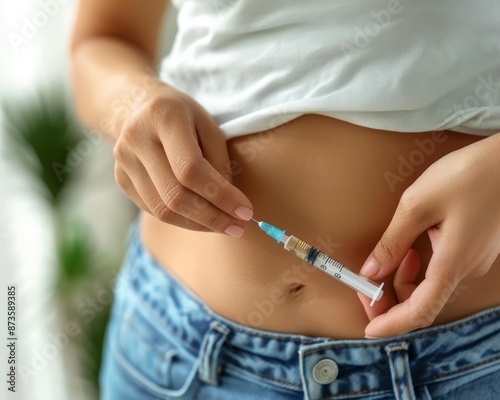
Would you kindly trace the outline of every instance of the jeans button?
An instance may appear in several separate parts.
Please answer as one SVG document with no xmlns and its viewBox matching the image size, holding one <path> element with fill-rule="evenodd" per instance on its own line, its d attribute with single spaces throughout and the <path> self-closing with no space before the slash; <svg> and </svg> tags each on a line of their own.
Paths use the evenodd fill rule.
<svg viewBox="0 0 500 400">
<path fill-rule="evenodd" d="M 333 360 L 327 359 L 322 359 L 314 366 L 313 371 L 313 377 L 316 382 L 320 384 L 329 384 L 333 382 L 337 377 L 339 371 L 338 366 Z"/>
</svg>

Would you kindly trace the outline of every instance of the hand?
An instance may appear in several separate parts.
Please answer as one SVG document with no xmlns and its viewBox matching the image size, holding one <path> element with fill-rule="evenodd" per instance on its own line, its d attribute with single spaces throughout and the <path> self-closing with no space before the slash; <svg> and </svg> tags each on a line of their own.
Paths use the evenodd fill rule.
<svg viewBox="0 0 500 400">
<path fill-rule="evenodd" d="M 393 306 L 385 296 L 372 307 L 368 306 L 371 299 L 363 295 L 359 296 L 371 321 L 364 330 L 367 337 L 385 337 L 404 333 L 431 325 L 458 285 L 465 277 L 476 278 L 485 275 L 500 253 L 500 133 L 446 155 L 430 166 L 403 194 L 391 223 L 361 269 L 361 274 L 373 280 L 381 280 L 397 268 L 393 283 L 399 304 Z M 422 282 L 416 286 L 415 281 L 420 268 L 418 252 L 410 248 L 418 236 L 426 230 L 432 244 L 433 253 Z"/>
<path fill-rule="evenodd" d="M 241 191 L 231 184 L 231 169 L 225 138 L 215 122 L 201 106 L 188 96 L 165 86 L 149 95 L 148 99 L 134 110 L 124 123 L 114 148 L 115 164 L 115 178 L 119 186 L 139 207 L 155 216 L 161 221 L 191 230 L 223 232 L 238 237 L 243 234 L 243 220 L 249 220 L 253 215 L 251 202 Z"/>
</svg>

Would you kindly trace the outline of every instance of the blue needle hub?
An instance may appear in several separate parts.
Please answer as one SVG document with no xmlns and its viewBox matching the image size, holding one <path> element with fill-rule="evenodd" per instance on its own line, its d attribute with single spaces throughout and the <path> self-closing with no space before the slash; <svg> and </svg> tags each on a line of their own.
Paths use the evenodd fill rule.
<svg viewBox="0 0 500 400">
<path fill-rule="evenodd" d="M 285 232 L 285 230 L 281 230 L 278 228 L 272 225 L 265 222 L 258 222 L 259 228 L 265 232 L 265 233 L 273 238 L 278 242 L 279 244 Z"/>
</svg>

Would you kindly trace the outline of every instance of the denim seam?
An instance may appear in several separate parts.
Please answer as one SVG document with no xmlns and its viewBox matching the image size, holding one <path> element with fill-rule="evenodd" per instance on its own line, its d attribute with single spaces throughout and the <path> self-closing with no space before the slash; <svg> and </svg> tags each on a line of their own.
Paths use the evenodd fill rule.
<svg viewBox="0 0 500 400">
<path fill-rule="evenodd" d="M 396 376 L 392 376 L 393 386 L 394 389 L 394 385 L 397 391 L 397 395 L 400 400 L 402 397 L 401 388 L 397 381 Z M 394 360 L 393 361 L 394 371 L 390 373 L 392 374 L 390 375 L 396 375 L 397 373 L 397 367 L 396 363 L 398 362 L 398 359 Z"/>
<path fill-rule="evenodd" d="M 152 315 L 168 332 L 190 347 L 195 353 L 199 351 L 199 348 L 194 347 L 192 344 L 186 341 L 176 333 L 170 329 L 167 323 L 166 325 L 161 318 L 159 318 L 158 314 L 153 311 L 150 306 L 139 294 L 132 290 L 135 296 L 140 303 L 145 305 L 145 311 Z M 258 374 L 245 370 L 247 372 L 256 376 L 259 376 L 265 379 L 276 382 L 285 386 L 290 385 L 291 387 L 295 387 L 295 385 L 275 380 L 266 376 Z M 232 337 L 236 336 L 232 333 L 229 333 L 228 336 Z M 230 363 L 226 364 L 231 364 L 234 368 L 235 365 Z M 297 388 L 299 388 L 302 386 L 298 385 Z M 261 336 L 260 334 L 255 336 Z M 285 337 L 283 340 L 287 340 Z"/>
<path fill-rule="evenodd" d="M 262 338 L 268 340 L 276 340 L 293 342 L 300 343 L 306 345 L 321 343 L 318 341 L 323 338 L 314 338 L 311 340 L 300 338 L 288 338 L 284 336 L 273 336 L 262 334 L 259 332 L 255 332 L 247 331 L 241 328 L 232 326 L 231 329 L 235 330 L 250 336 L 254 336 Z M 229 335 L 232 337 L 237 337 L 233 332 Z"/>
<path fill-rule="evenodd" d="M 458 324 L 458 325 L 445 328 L 437 329 L 430 332 L 426 332 L 419 335 L 404 337 L 400 339 L 410 340 L 419 339 L 428 336 L 445 332 L 464 327 L 473 323 L 482 321 L 483 320 L 500 315 L 500 311 L 486 315 L 478 317 L 469 321 Z M 323 350 L 335 348 L 347 348 L 358 347 L 362 348 L 371 347 L 378 347 L 382 344 L 378 341 L 374 340 L 373 343 L 353 344 L 333 344 L 326 347 L 321 347 L 321 349 L 313 349 L 305 351 L 304 354 L 305 355 L 315 352 L 319 350 Z M 392 338 L 388 338 L 389 341 Z"/>
<path fill-rule="evenodd" d="M 409 347 L 409 343 L 405 342 L 396 343 L 385 345 L 385 350 L 388 356 L 391 370 L 391 379 L 393 387 L 396 391 L 396 397 L 402 398 L 402 389 L 399 383 L 400 373 L 403 372 L 404 385 L 404 389 L 406 393 L 406 398 L 410 400 L 416 400 L 410 388 L 414 386 L 411 375 L 411 372 L 409 368 L 408 351 Z"/>
<path fill-rule="evenodd" d="M 240 367 L 230 362 L 226 361 L 224 366 L 229 366 L 233 369 L 238 371 L 242 371 L 250 375 L 253 375 L 259 378 L 264 379 L 268 381 L 272 384 L 274 383 L 293 389 L 297 389 L 302 390 L 302 385 L 300 384 L 296 384 L 277 380 L 268 376 L 254 372 L 249 371 L 246 369 Z M 227 371 L 231 369 L 226 367 L 225 370 Z"/>
<path fill-rule="evenodd" d="M 277 380 L 268 376 L 249 371 L 234 364 L 230 362 L 225 362 L 225 365 L 228 366 L 237 371 L 243 371 L 249 374 L 266 380 L 273 384 L 274 382 L 279 384 L 285 387 L 302 390 L 302 385 L 285 382 Z M 323 397 L 319 400 L 326 399 L 337 399 L 343 397 L 356 395 L 369 394 L 377 394 L 391 391 L 387 389 L 382 390 L 378 389 L 367 389 L 367 390 L 345 393 L 341 395 Z"/>
<path fill-rule="evenodd" d="M 165 354 L 162 353 L 157 346 L 156 346 L 149 340 L 136 328 L 134 324 L 131 323 L 131 318 L 127 318 L 127 320 L 124 324 L 126 328 L 130 329 L 135 332 L 140 339 L 153 351 L 159 356 L 163 358 L 165 358 Z"/>
<path fill-rule="evenodd" d="M 464 367 L 455 371 L 440 374 L 433 376 L 429 378 L 424 382 L 420 383 L 420 385 L 424 385 L 432 383 L 431 381 L 443 377 L 455 375 L 455 374 L 473 369 L 477 367 L 491 363 L 497 360 L 500 360 L 500 355 L 494 357 L 475 364 Z"/>
<path fill-rule="evenodd" d="M 194 346 L 183 338 L 169 327 L 170 326 L 164 322 L 159 316 L 151 307 L 148 302 L 147 302 L 135 291 L 133 287 L 131 287 L 131 291 L 138 301 L 145 306 L 144 310 L 154 318 L 163 327 L 171 334 L 188 346 L 196 353 L 199 349 Z"/>
<path fill-rule="evenodd" d="M 140 387 L 146 390 L 150 393 L 160 397 L 167 396 L 178 396 L 175 392 L 179 392 L 180 390 L 184 389 L 184 385 L 182 388 L 173 390 L 164 388 L 155 383 L 154 381 L 149 378 L 144 376 L 140 371 L 136 370 L 134 366 L 116 349 L 116 343 L 111 349 L 116 358 L 116 361 L 123 370 L 126 375 L 131 379 L 135 381 Z M 194 373 L 197 368 L 196 361 L 191 373 Z M 189 385 L 193 384 L 193 377 L 190 381 Z M 188 378 L 184 384 L 185 386 L 189 379 L 189 375 Z"/>
<path fill-rule="evenodd" d="M 137 372 L 129 367 L 129 365 L 125 364 L 123 359 L 122 361 L 122 356 L 117 354 L 116 350 L 114 351 L 116 358 L 117 356 L 117 361 L 120 367 L 123 368 L 126 375 L 142 388 L 152 394 L 156 396 L 164 395 L 164 393 L 161 393 L 161 390 L 159 390 L 148 381 L 150 380 L 141 376 L 137 376 Z"/>
<path fill-rule="evenodd" d="M 415 400 L 414 394 L 410 391 L 410 384 L 413 390 L 414 385 L 411 377 L 411 373 L 409 368 L 408 367 L 408 362 L 407 358 L 403 363 L 403 367 L 405 375 L 405 382 L 406 382 L 405 386 L 407 397 L 408 399 Z M 404 354 L 407 356 L 407 353 Z"/>
<path fill-rule="evenodd" d="M 205 335 L 201 345 L 201 354 L 199 355 L 200 363 L 200 367 L 198 373 L 199 379 L 207 383 L 214 385 L 218 385 L 219 373 L 219 369 L 217 365 L 220 359 L 220 354 L 227 338 L 227 335 L 229 331 L 225 326 L 220 326 L 219 322 L 213 321 L 210 324 L 210 328 Z M 215 377 L 213 376 L 214 368 L 215 363 Z M 214 342 L 211 342 L 210 338 L 214 338 Z M 208 366 L 205 365 L 205 360 L 208 364 Z M 208 371 L 205 370 L 207 366 Z M 208 378 L 205 377 L 207 374 Z"/>
<path fill-rule="evenodd" d="M 494 361 L 500 359 L 500 355 L 491 359 L 466 367 L 462 368 L 459 370 L 447 373 L 437 375 L 430 378 L 424 382 L 420 382 L 414 386 L 418 387 L 425 386 L 429 384 L 432 384 L 431 380 L 446 376 L 449 376 L 489 363 Z M 373 394 L 373 395 L 389 391 L 390 390 L 363 390 L 361 391 L 345 393 L 339 396 L 333 396 L 323 397 L 319 400 L 338 399 L 342 397 L 352 396 L 356 395 Z"/>
<path fill-rule="evenodd" d="M 338 399 L 345 398 L 353 396 L 365 395 L 366 394 L 375 395 L 384 393 L 389 392 L 387 393 L 392 393 L 392 390 L 367 389 L 367 390 L 345 393 L 339 395 L 325 396 L 320 398 L 319 400 Z"/>
<path fill-rule="evenodd" d="M 463 322 L 455 326 L 453 326 L 445 328 L 441 328 L 431 332 L 426 332 L 411 338 L 412 339 L 417 339 L 419 338 L 428 336 L 436 333 L 440 333 L 464 327 L 473 323 L 480 322 L 487 319 L 495 317 L 500 315 L 500 311 L 495 311 L 493 313 L 481 316 L 479 316 L 469 321 Z"/>
<path fill-rule="evenodd" d="M 394 351 L 408 350 L 409 346 L 409 344 L 407 343 L 404 343 L 390 347 L 388 345 L 386 350 L 389 354 L 390 353 Z"/>
<path fill-rule="evenodd" d="M 217 321 L 213 320 L 215 321 L 211 321 L 210 325 L 210 329 L 211 328 L 215 330 L 224 335 L 226 335 L 230 332 L 228 328 L 224 326 L 220 326 L 222 325 Z"/>
</svg>

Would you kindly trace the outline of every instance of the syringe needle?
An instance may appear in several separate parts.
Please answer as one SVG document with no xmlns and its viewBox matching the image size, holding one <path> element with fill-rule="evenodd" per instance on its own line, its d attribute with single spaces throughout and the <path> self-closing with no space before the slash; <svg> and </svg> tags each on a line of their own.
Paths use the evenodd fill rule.
<svg viewBox="0 0 500 400">
<path fill-rule="evenodd" d="M 355 290 L 364 294 L 372 299 L 370 306 L 371 306 L 382 297 L 384 282 L 379 285 L 359 275 L 345 267 L 344 265 L 304 242 L 293 236 L 289 236 L 285 235 L 285 231 L 263 221 L 259 222 L 252 218 L 252 220 L 258 223 L 261 230 L 274 239 L 279 243 L 283 243 L 285 249 L 291 252 L 296 256 L 345 284 Z"/>
<path fill-rule="evenodd" d="M 258 224 L 260 222 L 256 220 L 257 219 L 252 218 L 250 219 Z"/>
</svg>

